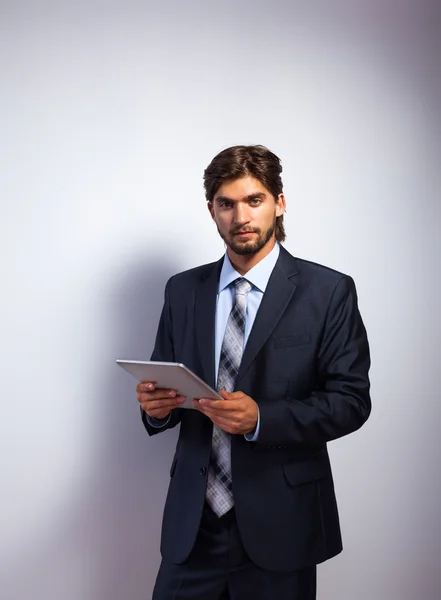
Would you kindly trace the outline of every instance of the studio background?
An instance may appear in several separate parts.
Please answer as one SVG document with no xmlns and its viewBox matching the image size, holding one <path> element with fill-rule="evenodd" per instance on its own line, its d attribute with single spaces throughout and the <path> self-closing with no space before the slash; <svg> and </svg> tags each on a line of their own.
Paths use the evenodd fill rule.
<svg viewBox="0 0 441 600">
<path fill-rule="evenodd" d="M 311 2 L 273 0 L 224 2 L 48 1 L 0 2 L 1 254 L 1 467 L 0 554 L 1 595 L 4 600 L 147 600 L 150 596 L 159 562 L 160 525 L 177 430 L 149 439 L 140 421 L 134 381 L 113 363 L 117 357 L 148 359 L 152 348 L 166 281 L 173 273 L 220 258 L 224 248 L 206 209 L 202 185 L 203 170 L 218 151 L 233 144 L 264 144 L 281 157 L 288 209 L 286 248 L 293 254 L 349 273 L 355 280 L 372 350 L 372 417 L 358 433 L 329 444 L 345 545 L 343 554 L 319 567 L 319 600 L 437 600 L 441 595 L 440 566 L 441 539 L 439 434 L 441 422 L 439 385 L 440 293 L 440 134 L 439 23 L 435 2 L 386 0 Z"/>
</svg>

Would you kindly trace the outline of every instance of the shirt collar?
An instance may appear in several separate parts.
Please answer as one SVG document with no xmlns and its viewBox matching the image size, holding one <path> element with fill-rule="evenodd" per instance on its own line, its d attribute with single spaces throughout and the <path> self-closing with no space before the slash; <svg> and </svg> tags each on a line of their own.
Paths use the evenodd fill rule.
<svg viewBox="0 0 441 600">
<path fill-rule="evenodd" d="M 278 258 L 280 250 L 280 246 L 277 242 L 269 254 L 245 274 L 244 278 L 254 286 L 264 293 L 270 277 Z M 220 275 L 218 290 L 218 294 L 235 280 L 242 277 L 233 267 L 227 253 L 225 253 L 223 264 Z"/>
</svg>

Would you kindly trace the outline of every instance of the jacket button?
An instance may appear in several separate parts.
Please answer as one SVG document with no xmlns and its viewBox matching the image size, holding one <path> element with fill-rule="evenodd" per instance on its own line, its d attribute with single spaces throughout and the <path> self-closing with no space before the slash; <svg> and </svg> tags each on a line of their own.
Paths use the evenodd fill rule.
<svg viewBox="0 0 441 600">
<path fill-rule="evenodd" d="M 200 473 L 201 475 L 205 475 L 207 471 L 206 467 L 204 466 L 200 468 Z"/>
</svg>

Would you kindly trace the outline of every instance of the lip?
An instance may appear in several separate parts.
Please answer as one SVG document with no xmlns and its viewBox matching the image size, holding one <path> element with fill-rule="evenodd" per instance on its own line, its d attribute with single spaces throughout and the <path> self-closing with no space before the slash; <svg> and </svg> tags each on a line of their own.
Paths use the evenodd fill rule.
<svg viewBox="0 0 441 600">
<path fill-rule="evenodd" d="M 238 232 L 240 233 L 236 233 L 235 236 L 241 238 L 246 238 L 251 236 L 255 232 Z"/>
</svg>

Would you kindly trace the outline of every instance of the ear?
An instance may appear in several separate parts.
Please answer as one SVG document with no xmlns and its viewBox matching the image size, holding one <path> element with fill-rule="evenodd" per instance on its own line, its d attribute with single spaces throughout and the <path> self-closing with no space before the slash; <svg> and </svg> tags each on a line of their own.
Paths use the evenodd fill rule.
<svg viewBox="0 0 441 600">
<path fill-rule="evenodd" d="M 207 202 L 207 207 L 213 220 L 215 220 L 213 204 L 211 202 Z"/>
<path fill-rule="evenodd" d="M 279 194 L 277 199 L 276 206 L 276 217 L 283 215 L 286 209 L 286 201 L 284 195 L 285 194 Z"/>
</svg>

